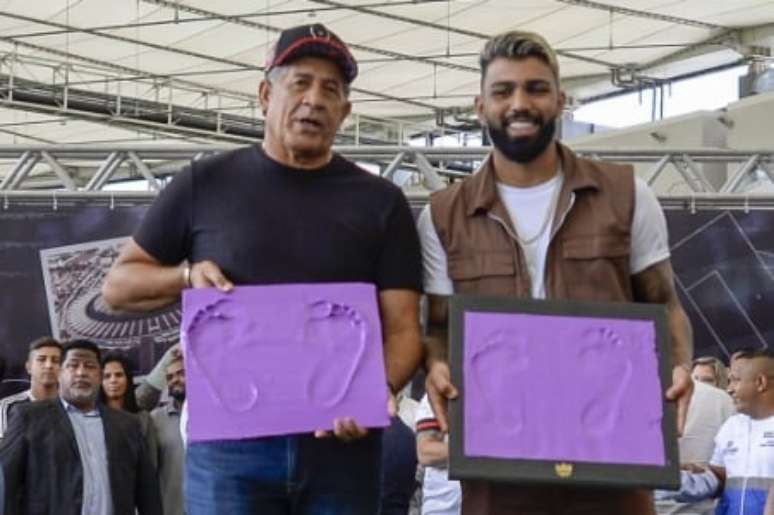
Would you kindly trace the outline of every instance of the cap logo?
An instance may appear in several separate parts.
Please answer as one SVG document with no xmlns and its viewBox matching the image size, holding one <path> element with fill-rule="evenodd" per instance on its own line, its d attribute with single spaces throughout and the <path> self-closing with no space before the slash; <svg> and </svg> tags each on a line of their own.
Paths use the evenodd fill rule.
<svg viewBox="0 0 774 515">
<path fill-rule="evenodd" d="M 317 38 L 321 38 L 330 39 L 330 33 L 322 25 L 316 24 L 310 26 L 309 30 L 312 37 Z"/>
</svg>

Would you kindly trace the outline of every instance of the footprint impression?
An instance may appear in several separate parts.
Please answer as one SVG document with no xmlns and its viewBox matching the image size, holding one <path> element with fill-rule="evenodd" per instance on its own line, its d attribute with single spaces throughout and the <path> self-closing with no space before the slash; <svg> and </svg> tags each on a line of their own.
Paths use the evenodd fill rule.
<svg viewBox="0 0 774 515">
<path fill-rule="evenodd" d="M 260 388 L 254 377 L 254 368 L 248 363 L 231 363 L 226 361 L 225 357 L 252 342 L 243 335 L 260 333 L 260 329 L 255 327 L 254 318 L 248 316 L 234 303 L 226 298 L 221 298 L 199 309 L 185 329 L 188 351 L 188 358 L 203 377 L 206 388 L 211 398 L 219 405 L 230 411 L 238 413 L 248 411 L 257 404 Z M 226 350 L 216 349 L 214 343 Z"/>
<path fill-rule="evenodd" d="M 590 435 L 598 437 L 611 434 L 615 429 L 621 415 L 622 401 L 632 379 L 634 354 L 636 350 L 635 346 L 629 344 L 615 331 L 606 327 L 596 327 L 586 330 L 581 336 L 582 340 L 578 357 L 578 361 L 588 397 L 582 401 L 581 428 Z"/>
<path fill-rule="evenodd" d="M 306 318 L 303 334 L 304 345 L 312 345 L 318 348 L 313 353 L 315 360 L 306 384 L 305 392 L 307 399 L 320 406 L 331 407 L 338 405 L 348 394 L 365 355 L 370 336 L 369 325 L 364 316 L 354 308 L 350 306 L 326 300 L 319 300 L 308 304 L 306 312 Z M 341 364 L 336 367 L 330 366 L 334 359 Z"/>
<path fill-rule="evenodd" d="M 481 393 L 480 398 L 491 415 L 493 423 L 509 434 L 516 435 L 522 431 L 525 421 L 525 392 L 529 391 L 527 375 L 530 363 L 528 341 L 526 337 L 514 331 L 498 330 L 486 336 L 483 342 L 473 353 L 470 359 L 472 379 Z"/>
</svg>

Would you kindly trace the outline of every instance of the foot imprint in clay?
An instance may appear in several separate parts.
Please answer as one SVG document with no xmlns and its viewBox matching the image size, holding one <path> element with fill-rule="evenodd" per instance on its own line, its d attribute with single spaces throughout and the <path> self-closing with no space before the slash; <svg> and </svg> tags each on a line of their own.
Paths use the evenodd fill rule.
<svg viewBox="0 0 774 515">
<path fill-rule="evenodd" d="M 332 407 L 340 403 L 349 392 L 358 370 L 364 358 L 370 334 L 368 321 L 355 309 L 349 306 L 325 300 L 319 300 L 309 304 L 307 308 L 307 318 L 303 333 L 303 344 L 319 346 L 322 350 L 322 354 L 315 364 L 306 384 L 305 393 L 308 399 L 321 406 Z M 340 368 L 336 369 L 326 366 L 333 354 L 337 360 L 347 363 L 345 374 L 340 373 Z"/>
<path fill-rule="evenodd" d="M 510 434 L 516 435 L 523 429 L 525 421 L 524 395 L 529 389 L 526 373 L 530 365 L 528 341 L 526 337 L 514 331 L 499 330 L 489 334 L 482 345 L 475 350 L 470 360 L 473 378 L 482 394 L 481 399 L 493 416 L 493 422 Z M 510 400 L 507 405 L 502 403 L 503 398 Z M 503 369 L 508 374 L 502 374 Z"/>
<path fill-rule="evenodd" d="M 621 413 L 623 397 L 630 384 L 633 371 L 633 358 L 637 347 L 629 343 L 613 330 L 605 327 L 590 328 L 583 333 L 578 358 L 579 365 L 589 398 L 582 401 L 581 426 L 584 431 L 593 436 L 605 436 L 614 432 Z"/>
<path fill-rule="evenodd" d="M 189 348 L 188 356 L 204 378 L 205 385 L 211 396 L 218 404 L 230 411 L 237 413 L 250 411 L 258 401 L 260 387 L 253 376 L 253 370 L 248 366 L 224 369 L 225 364 L 221 357 L 229 353 L 219 354 L 209 351 L 214 350 L 203 345 L 197 345 L 195 341 L 221 341 L 226 348 L 235 350 L 242 346 L 250 344 L 250 340 L 244 337 L 245 334 L 258 334 L 262 332 L 252 319 L 238 309 L 235 304 L 226 298 L 222 298 L 199 309 L 185 330 Z M 227 384 L 240 386 L 226 389 L 223 381 L 215 380 L 226 375 L 233 379 Z M 247 321 L 241 324 L 235 322 L 240 320 Z"/>
<path fill-rule="evenodd" d="M 369 337 L 368 321 L 354 308 L 324 300 L 312 302 L 303 308 L 303 318 L 299 320 L 302 325 L 294 336 L 279 326 L 273 328 L 272 320 L 283 318 L 269 308 L 259 315 L 222 297 L 200 309 L 188 325 L 186 332 L 191 343 L 189 353 L 194 365 L 200 370 L 210 395 L 218 404 L 235 413 L 247 412 L 261 402 L 262 394 L 275 379 L 269 373 L 256 378 L 255 369 L 248 363 L 226 363 L 223 358 L 230 352 L 216 352 L 204 345 L 196 345 L 197 341 L 220 341 L 227 349 L 236 351 L 243 346 L 260 345 L 262 359 L 269 363 L 285 361 L 296 352 L 317 357 L 311 368 L 306 370 L 307 379 L 297 392 L 286 392 L 292 396 L 302 396 L 320 406 L 332 407 L 341 402 L 349 391 L 357 371 L 364 357 Z M 348 364 L 345 374 L 340 369 L 328 366 L 332 356 Z M 230 377 L 228 382 L 216 380 L 223 377 Z"/>
</svg>

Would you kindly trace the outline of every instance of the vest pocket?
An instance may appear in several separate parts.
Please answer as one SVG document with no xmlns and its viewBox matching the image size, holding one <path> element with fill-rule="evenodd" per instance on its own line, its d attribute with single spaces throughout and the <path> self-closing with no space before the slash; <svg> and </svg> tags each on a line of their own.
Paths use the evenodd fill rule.
<svg viewBox="0 0 774 515">
<path fill-rule="evenodd" d="M 484 253 L 473 255 L 455 256 L 451 255 L 447 257 L 448 275 L 454 281 L 455 293 L 504 294 L 512 293 L 514 283 L 513 278 L 516 274 L 516 269 L 512 253 L 506 252 L 497 252 L 493 253 Z"/>
<path fill-rule="evenodd" d="M 604 235 L 600 236 L 579 237 L 567 239 L 563 242 L 562 256 L 567 259 L 619 258 L 630 255 L 630 236 L 619 237 Z"/>
<path fill-rule="evenodd" d="M 560 275 L 559 281 L 563 295 L 570 299 L 610 301 L 631 299 L 630 275 L 629 271 L 630 239 L 629 235 L 622 236 L 606 235 L 568 238 L 562 241 L 561 260 L 557 267 Z"/>
</svg>

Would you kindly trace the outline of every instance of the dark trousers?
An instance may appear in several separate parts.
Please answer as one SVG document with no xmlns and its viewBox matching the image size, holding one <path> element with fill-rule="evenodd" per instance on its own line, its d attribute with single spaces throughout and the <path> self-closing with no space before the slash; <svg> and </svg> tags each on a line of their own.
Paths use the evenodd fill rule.
<svg viewBox="0 0 774 515">
<path fill-rule="evenodd" d="M 311 435 L 299 435 L 189 444 L 186 454 L 186 478 L 185 482 L 187 515 L 374 515 L 378 513 L 380 490 L 381 431 L 372 431 L 364 438 L 348 444 L 335 438 L 316 439 Z"/>
</svg>

